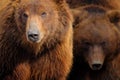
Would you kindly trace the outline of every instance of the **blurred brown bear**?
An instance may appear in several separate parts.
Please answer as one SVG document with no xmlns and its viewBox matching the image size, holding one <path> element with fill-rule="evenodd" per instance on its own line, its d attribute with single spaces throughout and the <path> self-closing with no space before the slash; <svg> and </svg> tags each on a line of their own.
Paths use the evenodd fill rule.
<svg viewBox="0 0 120 80">
<path fill-rule="evenodd" d="M 85 6 L 75 9 L 72 10 L 74 17 L 75 20 L 74 25 L 74 52 L 73 50 L 74 56 L 74 63 L 69 77 L 68 80 L 120 80 L 120 63 L 119 52 L 120 32 L 115 24 L 120 21 L 119 20 L 120 18 L 118 14 L 120 14 L 119 11 L 115 10 L 109 10 L 108 8 L 102 7 L 98 5 L 88 5 L 86 6 Z"/>
</svg>

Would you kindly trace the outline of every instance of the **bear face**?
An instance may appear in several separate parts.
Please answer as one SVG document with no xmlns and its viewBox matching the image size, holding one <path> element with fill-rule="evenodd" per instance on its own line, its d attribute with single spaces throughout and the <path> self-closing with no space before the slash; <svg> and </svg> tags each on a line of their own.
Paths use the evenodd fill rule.
<svg viewBox="0 0 120 80">
<path fill-rule="evenodd" d="M 38 53 L 40 46 L 44 43 L 48 43 L 48 41 L 51 41 L 54 35 L 52 34 L 54 34 L 54 30 L 58 30 L 56 29 L 57 27 L 53 25 L 59 25 L 55 23 L 58 19 L 57 11 L 54 10 L 54 6 L 56 5 L 50 2 L 49 1 L 47 5 L 46 3 L 45 5 L 46 1 L 42 1 L 38 0 L 36 2 L 34 1 L 32 2 L 28 0 L 26 0 L 26 3 L 25 1 L 21 1 L 21 4 L 20 2 L 19 7 L 17 7 L 15 17 L 18 28 L 20 28 L 20 29 L 24 35 L 22 36 L 24 44 L 26 44 L 30 46 L 34 46 L 32 47 L 36 50 L 32 50 L 36 53 Z M 50 5 L 51 3 L 51 6 L 46 6 L 49 5 Z M 56 17 L 53 17 L 54 16 Z"/>
<path fill-rule="evenodd" d="M 109 16 L 107 14 L 106 10 L 103 9 L 98 7 L 89 6 L 88 8 L 88 6 L 84 8 L 83 7 L 83 11 L 80 11 L 79 15 L 83 17 L 77 17 L 75 22 L 74 25 L 74 55 L 77 56 L 82 56 L 84 58 L 84 62 L 88 64 L 92 70 L 99 70 L 104 66 L 106 66 L 116 55 L 117 57 L 118 51 L 118 42 L 119 36 L 118 38 L 119 32 L 115 26 L 110 20 Z M 78 12 L 77 13 L 78 15 Z"/>
<path fill-rule="evenodd" d="M 57 20 L 60 20 L 60 17 L 58 17 L 59 15 L 59 11 L 57 9 L 56 5 L 57 3 L 58 5 L 57 0 L 55 1 L 57 2 L 53 1 L 45 0 L 46 1 L 38 0 L 34 1 L 26 0 L 25 1 L 21 0 L 20 1 L 17 6 L 16 8 L 15 6 L 15 20 L 18 30 L 19 33 L 23 33 L 19 35 L 22 36 L 18 39 L 21 39 L 21 44 L 19 45 L 23 46 L 27 46 L 24 48 L 27 48 L 29 52 L 30 52 L 37 54 L 40 50 L 42 45 L 43 46 L 47 47 L 49 48 L 55 44 L 62 41 L 64 37 L 62 36 L 66 34 L 62 32 L 64 31 L 67 32 L 67 27 L 63 27 L 63 25 L 67 25 L 61 21 L 61 22 Z M 47 5 L 46 3 L 47 1 Z M 69 16 L 69 13 L 68 14 Z M 30 50 L 31 48 L 31 51 Z"/>
</svg>

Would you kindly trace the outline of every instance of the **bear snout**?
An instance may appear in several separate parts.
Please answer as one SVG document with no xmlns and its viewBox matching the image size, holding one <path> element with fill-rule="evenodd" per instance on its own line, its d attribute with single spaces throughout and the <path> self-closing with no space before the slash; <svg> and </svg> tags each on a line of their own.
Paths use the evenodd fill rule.
<svg viewBox="0 0 120 80">
<path fill-rule="evenodd" d="M 103 50 L 101 46 L 97 45 L 93 45 L 95 46 L 91 47 L 89 52 L 90 52 L 88 56 L 88 61 L 89 65 L 92 70 L 100 70 L 103 66 L 105 59 L 105 55 Z"/>
<path fill-rule="evenodd" d="M 33 16 L 33 18 L 32 17 L 30 21 L 29 19 L 29 22 L 27 26 L 26 33 L 27 40 L 33 43 L 39 43 L 43 37 L 42 33 L 43 35 L 43 32 L 40 27 L 41 27 L 41 26 L 35 17 L 35 20 Z"/>
<path fill-rule="evenodd" d="M 96 61 L 91 64 L 91 69 L 94 70 L 100 70 L 102 68 L 103 64 L 101 61 Z"/>
<path fill-rule="evenodd" d="M 29 41 L 36 42 L 38 42 L 40 38 L 39 35 L 40 37 L 40 33 L 36 30 L 31 30 L 30 32 L 29 30 L 27 36 Z"/>
</svg>

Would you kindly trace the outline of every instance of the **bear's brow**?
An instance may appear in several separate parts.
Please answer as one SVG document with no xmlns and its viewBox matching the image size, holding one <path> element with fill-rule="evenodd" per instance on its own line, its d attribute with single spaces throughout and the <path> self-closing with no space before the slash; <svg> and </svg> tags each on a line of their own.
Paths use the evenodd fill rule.
<svg viewBox="0 0 120 80">
<path fill-rule="evenodd" d="M 92 7 L 89 7 L 83 8 L 90 13 L 105 13 L 106 12 L 103 8 L 91 6 Z"/>
</svg>

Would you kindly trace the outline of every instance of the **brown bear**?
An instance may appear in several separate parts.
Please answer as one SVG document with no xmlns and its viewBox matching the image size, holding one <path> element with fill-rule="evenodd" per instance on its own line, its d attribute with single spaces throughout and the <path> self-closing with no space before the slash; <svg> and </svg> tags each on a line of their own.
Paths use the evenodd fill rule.
<svg viewBox="0 0 120 80">
<path fill-rule="evenodd" d="M 66 80 L 66 78 L 70 70 L 72 63 L 72 16 L 70 12 L 69 8 L 66 3 L 65 0 L 10 0 L 9 4 L 0 12 L 0 27 L 2 32 L 0 32 L 0 80 Z"/>
<path fill-rule="evenodd" d="M 119 40 L 120 33 L 116 25 L 120 18 L 116 13 L 119 13 L 120 15 L 119 11 L 106 9 L 107 8 L 96 5 L 87 5 L 89 6 L 84 6 L 80 8 L 74 9 L 72 11 L 75 19 L 74 26 L 74 46 L 73 50 L 74 56 L 74 61 L 72 69 L 70 74 L 68 78 L 68 80 L 120 80 L 120 67 L 119 46 L 120 38 Z"/>
<path fill-rule="evenodd" d="M 94 4 L 106 7 L 112 9 L 120 9 L 120 0 L 66 0 L 68 4 L 69 4 L 71 8 L 76 8 L 82 6 L 89 5 L 90 4 Z"/>
</svg>

